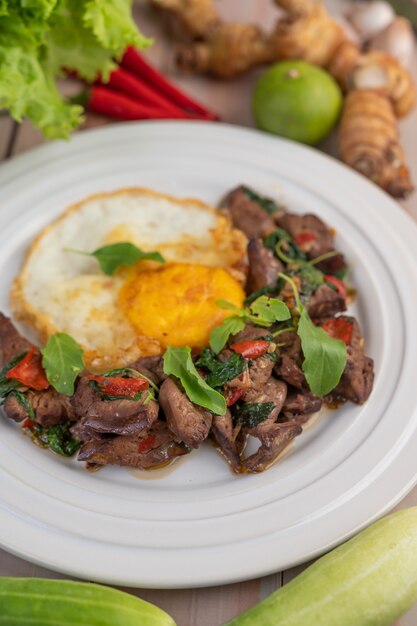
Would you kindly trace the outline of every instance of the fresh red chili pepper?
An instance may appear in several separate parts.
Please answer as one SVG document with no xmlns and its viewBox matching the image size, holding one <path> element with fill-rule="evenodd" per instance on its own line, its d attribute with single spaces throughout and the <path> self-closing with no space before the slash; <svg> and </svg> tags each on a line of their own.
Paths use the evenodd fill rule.
<svg viewBox="0 0 417 626">
<path fill-rule="evenodd" d="M 162 119 L 172 119 L 175 115 L 169 112 L 164 108 L 157 107 L 148 103 L 141 103 L 121 93 L 102 86 L 93 86 L 87 94 L 86 104 L 91 111 L 111 117 L 123 120 Z M 81 102 L 81 98 L 77 98 L 77 102 Z M 183 114 L 176 116 L 184 118 Z"/>
<path fill-rule="evenodd" d="M 345 299 L 347 294 L 346 285 L 341 280 L 334 276 L 330 275 L 325 275 L 324 278 L 325 282 L 330 283 L 336 287 L 337 291 L 341 297 Z"/>
<path fill-rule="evenodd" d="M 235 389 L 231 389 L 228 394 L 226 398 L 226 403 L 228 407 L 232 406 L 233 405 L 244 395 L 246 390 L 242 388 L 237 388 Z"/>
<path fill-rule="evenodd" d="M 264 355 L 267 351 L 269 344 L 269 342 L 265 340 L 254 340 L 252 341 L 244 341 L 236 343 L 230 346 L 232 350 L 240 354 L 245 358 L 251 358 L 255 359 L 260 357 Z"/>
<path fill-rule="evenodd" d="M 316 234 L 310 231 L 304 231 L 295 236 L 294 239 L 295 243 L 299 246 L 302 246 L 303 244 L 310 243 L 310 242 L 315 240 L 316 238 Z"/>
<path fill-rule="evenodd" d="M 201 117 L 208 120 L 217 120 L 219 117 L 205 108 L 180 90 L 155 69 L 149 63 L 137 50 L 132 47 L 128 47 L 121 62 L 121 65 L 134 73 L 153 87 L 160 93 L 168 97 L 170 101 L 176 104 L 188 112 L 197 114 Z"/>
<path fill-rule="evenodd" d="M 5 378 L 17 380 L 25 386 L 39 391 L 47 389 L 50 385 L 42 365 L 42 355 L 33 345 L 28 352 L 19 363 L 18 363 L 6 373 Z"/>
<path fill-rule="evenodd" d="M 88 376 L 88 380 L 91 380 L 97 383 L 100 391 L 105 394 L 111 396 L 120 396 L 128 398 L 134 398 L 138 392 L 147 389 L 149 385 L 148 381 L 143 378 L 138 377 L 136 378 L 110 377 L 100 376 Z"/>
<path fill-rule="evenodd" d="M 346 345 L 350 344 L 352 338 L 353 328 L 353 323 L 349 320 L 345 318 L 342 317 L 330 320 L 321 327 L 333 338 L 343 341 Z"/>
<path fill-rule="evenodd" d="M 156 437 L 154 435 L 150 435 L 143 439 L 142 439 L 138 445 L 138 450 L 141 454 L 142 453 L 149 451 L 155 445 L 156 441 Z"/>
<path fill-rule="evenodd" d="M 26 419 L 25 419 L 22 425 L 22 428 L 31 430 L 32 431 L 33 431 L 35 426 L 35 422 L 32 420 L 28 418 Z"/>
<path fill-rule="evenodd" d="M 166 111 L 166 117 L 174 119 L 188 119 L 192 116 L 177 106 L 165 96 L 157 91 L 145 81 L 129 71 L 123 68 L 119 68 L 111 73 L 109 82 L 104 85 L 112 89 L 122 92 L 127 96 L 142 104 L 149 105 L 156 108 L 157 110 Z"/>
</svg>

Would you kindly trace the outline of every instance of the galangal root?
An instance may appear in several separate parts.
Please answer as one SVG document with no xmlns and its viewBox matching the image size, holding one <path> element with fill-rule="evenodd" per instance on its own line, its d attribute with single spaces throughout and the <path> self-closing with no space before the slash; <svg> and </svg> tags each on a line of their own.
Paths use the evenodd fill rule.
<svg viewBox="0 0 417 626">
<path fill-rule="evenodd" d="M 178 47 L 177 60 L 182 70 L 209 74 L 225 79 L 234 77 L 256 66 L 284 59 L 304 60 L 324 68 L 332 74 L 347 95 L 339 132 L 340 155 L 343 161 L 370 178 L 395 197 L 406 197 L 413 189 L 404 160 L 404 155 L 399 143 L 396 118 L 405 116 L 414 106 L 416 97 L 415 88 L 411 75 L 398 61 L 388 54 L 377 51 L 362 52 L 358 46 L 348 39 L 341 26 L 328 14 L 322 2 L 313 0 L 274 0 L 275 4 L 286 13 L 278 21 L 272 33 L 267 34 L 252 24 L 222 22 L 214 7 L 214 0 L 150 0 L 154 5 L 166 8 L 180 20 L 192 42 Z"/>
<path fill-rule="evenodd" d="M 395 197 L 402 198 L 406 197 L 413 189 L 403 151 L 400 145 L 396 121 L 392 105 L 388 98 L 374 91 L 364 90 L 354 90 L 347 94 L 340 123 L 338 140 L 340 156 L 345 163 L 364 175 Z"/>
</svg>

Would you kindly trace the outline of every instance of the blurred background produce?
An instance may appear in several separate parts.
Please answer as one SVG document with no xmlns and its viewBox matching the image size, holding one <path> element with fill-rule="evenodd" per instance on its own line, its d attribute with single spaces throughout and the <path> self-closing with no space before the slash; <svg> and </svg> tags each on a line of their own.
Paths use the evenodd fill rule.
<svg viewBox="0 0 417 626">
<path fill-rule="evenodd" d="M 392 6 L 383 0 L 348 4 L 343 15 L 334 18 L 320 0 L 270 0 L 269 23 L 265 11 L 260 24 L 249 21 L 228 21 L 223 14 L 229 0 L 141 0 L 136 5 L 136 22 L 142 26 L 149 18 L 164 25 L 164 40 L 168 31 L 170 49 L 176 62 L 177 77 L 185 72 L 212 76 L 209 87 L 214 90 L 217 80 L 227 81 L 238 102 L 246 95 L 235 90 L 236 78 L 249 72 L 252 91 L 258 71 L 284 59 L 307 62 L 320 67 L 337 81 L 346 95 L 338 131 L 338 153 L 342 160 L 397 198 L 406 198 L 413 187 L 396 120 L 406 116 L 415 104 L 415 88 L 408 66 L 414 50 L 414 35 L 408 19 L 396 17 Z M 19 122 L 26 115 L 48 138 L 66 138 L 82 120 L 82 104 L 90 110 L 117 119 L 219 119 L 217 114 L 176 87 L 133 49 L 149 47 L 151 41 L 140 34 L 131 15 L 131 0 L 104 2 L 97 0 L 47 0 L 19 2 L 3 0 L 0 10 L 0 101 Z M 292 130 L 284 123 L 283 113 L 294 94 L 294 82 L 277 83 L 273 93 L 268 89 L 268 99 L 258 96 L 266 79 L 261 79 L 254 96 L 254 119 L 261 129 L 311 144 L 323 140 L 337 121 L 336 105 L 329 102 L 326 115 L 323 108 L 324 99 L 319 90 L 305 84 L 304 93 L 310 104 L 310 111 L 294 108 Z M 90 83 L 71 103 L 63 101 L 56 88 L 55 79 L 65 71 Z M 228 121 L 239 124 L 241 116 L 237 115 Z M 320 110 L 321 123 L 315 118 Z"/>
</svg>

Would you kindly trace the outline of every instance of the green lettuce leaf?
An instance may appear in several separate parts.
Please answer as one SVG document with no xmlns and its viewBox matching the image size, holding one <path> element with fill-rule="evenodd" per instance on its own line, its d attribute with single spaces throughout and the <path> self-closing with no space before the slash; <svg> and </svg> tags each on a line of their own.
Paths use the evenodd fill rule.
<svg viewBox="0 0 417 626">
<path fill-rule="evenodd" d="M 78 105 L 71 105 L 65 102 L 56 87 L 55 80 L 62 72 L 63 68 L 74 70 L 85 79 L 93 81 L 99 73 L 105 80 L 115 66 L 114 57 L 118 57 L 128 45 L 143 47 L 151 43 L 138 32 L 131 15 L 131 0 L 0 0 L 0 106 L 9 109 L 11 115 L 20 122 L 25 116 L 49 138 L 67 138 L 82 120 L 82 108 Z"/>
<path fill-rule="evenodd" d="M 32 32 L 18 16 L 0 18 L 0 106 L 8 108 L 11 114 L 17 121 L 21 121 L 24 117 L 28 117 L 36 127 L 40 128 L 47 138 L 68 138 L 71 131 L 75 129 L 82 119 L 82 107 L 75 105 L 71 106 L 64 103 L 57 89 L 53 78 L 45 72 L 38 54 L 37 32 Z"/>
<path fill-rule="evenodd" d="M 90 29 L 104 48 L 112 51 L 116 57 L 120 57 L 123 53 L 127 46 L 131 45 L 140 48 L 148 47 L 152 42 L 152 40 L 145 38 L 138 30 L 132 18 L 131 9 L 131 0 L 88 0 L 85 4 L 84 21 L 84 25 Z"/>
</svg>

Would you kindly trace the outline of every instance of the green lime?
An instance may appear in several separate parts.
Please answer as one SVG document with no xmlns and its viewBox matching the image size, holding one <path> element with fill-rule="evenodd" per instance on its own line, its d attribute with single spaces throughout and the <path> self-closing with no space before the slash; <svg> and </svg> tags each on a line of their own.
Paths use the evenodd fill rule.
<svg viewBox="0 0 417 626">
<path fill-rule="evenodd" d="M 308 144 L 315 144 L 325 138 L 334 127 L 340 115 L 342 104 L 342 93 L 337 83 L 327 72 L 304 61 L 290 60 L 275 64 L 260 77 L 255 87 L 253 95 L 253 112 L 257 126 L 262 130 Z"/>
</svg>

